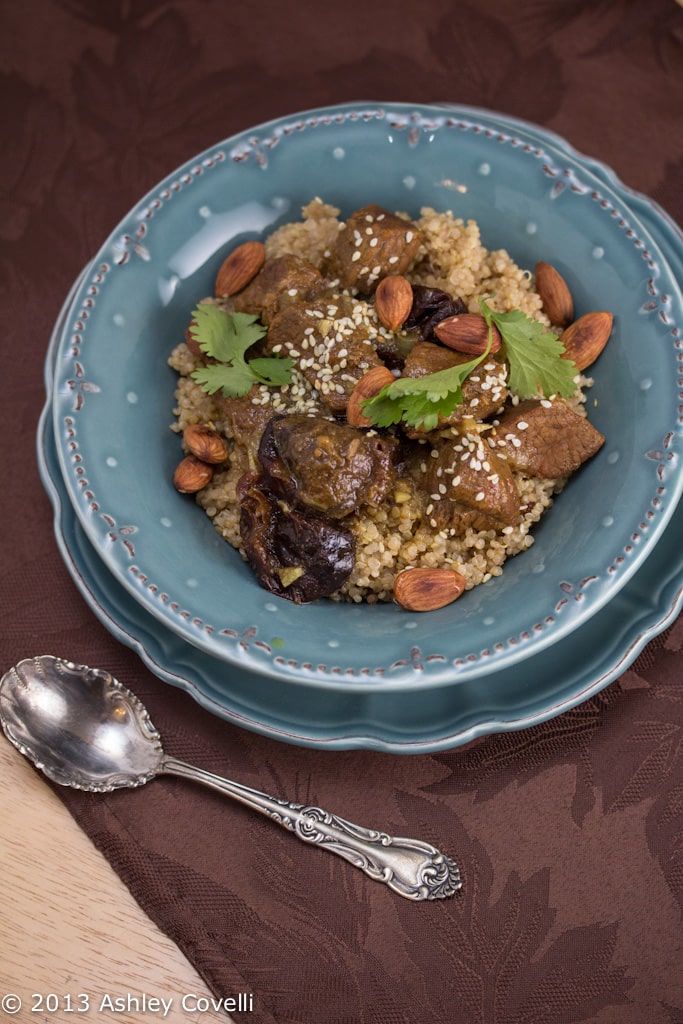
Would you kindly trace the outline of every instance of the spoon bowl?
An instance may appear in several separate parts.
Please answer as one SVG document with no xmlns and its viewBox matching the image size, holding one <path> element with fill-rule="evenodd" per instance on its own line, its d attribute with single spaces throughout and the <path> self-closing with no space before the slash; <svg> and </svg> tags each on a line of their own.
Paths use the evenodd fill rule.
<svg viewBox="0 0 683 1024">
<path fill-rule="evenodd" d="M 82 666 L 49 656 L 39 656 L 21 662 L 6 673 L 0 686 L 0 717 L 7 738 L 49 778 L 58 784 L 89 791 L 106 792 L 119 788 L 142 786 L 160 771 L 164 754 L 160 737 L 142 703 L 106 670 Z"/>
<path fill-rule="evenodd" d="M 411 900 L 432 900 L 450 896 L 462 886 L 457 864 L 430 844 L 418 840 L 391 837 L 385 832 L 358 826 L 319 807 L 307 806 L 262 793 L 178 760 L 164 752 L 161 739 L 141 701 L 109 673 L 48 655 L 22 660 L 0 679 L 0 723 L 9 741 L 54 783 L 97 793 L 142 785 L 166 773 L 190 779 L 223 793 L 266 816 L 308 843 L 318 845 L 344 858 L 374 880 L 382 882 L 399 894 Z"/>
</svg>

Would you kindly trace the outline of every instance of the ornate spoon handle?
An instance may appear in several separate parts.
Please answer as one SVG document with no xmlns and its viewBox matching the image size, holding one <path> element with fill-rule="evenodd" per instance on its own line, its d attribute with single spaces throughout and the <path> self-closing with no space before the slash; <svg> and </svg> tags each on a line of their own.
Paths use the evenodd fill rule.
<svg viewBox="0 0 683 1024">
<path fill-rule="evenodd" d="M 320 846 L 344 858 L 374 880 L 382 882 L 401 896 L 416 901 L 446 898 L 461 888 L 460 872 L 456 863 L 429 844 L 418 840 L 392 837 L 385 833 L 356 825 L 321 808 L 290 802 L 241 785 L 170 757 L 164 756 L 159 771 L 191 779 L 232 797 L 241 803 L 256 810 L 292 832 L 302 841 Z"/>
</svg>

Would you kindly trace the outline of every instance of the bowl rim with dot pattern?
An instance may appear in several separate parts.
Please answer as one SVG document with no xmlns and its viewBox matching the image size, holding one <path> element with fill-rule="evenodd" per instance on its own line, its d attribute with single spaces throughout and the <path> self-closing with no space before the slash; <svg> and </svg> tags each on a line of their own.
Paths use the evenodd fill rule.
<svg viewBox="0 0 683 1024">
<path fill-rule="evenodd" d="M 462 106 L 358 102 L 303 112 L 255 126 L 210 148 L 169 175 L 137 203 L 104 242 L 75 298 L 58 346 L 53 397 L 53 421 L 61 471 L 80 524 L 114 577 L 163 625 L 212 656 L 251 672 L 314 686 L 387 688 L 449 685 L 524 661 L 574 631 L 619 592 L 658 542 L 681 496 L 679 385 L 683 300 L 665 253 L 638 215 L 639 205 L 653 203 L 627 187 L 601 163 L 583 156 L 554 134 L 504 115 Z M 360 606 L 326 601 L 301 607 L 263 592 L 238 554 L 217 536 L 204 512 L 172 490 L 171 478 L 179 443 L 170 430 L 175 376 L 165 361 L 183 334 L 192 306 L 207 293 L 224 252 L 248 238 L 263 238 L 281 223 L 298 218 L 300 207 L 316 195 L 341 208 L 343 216 L 370 201 L 414 215 L 425 205 L 477 220 L 487 249 L 506 249 L 522 268 L 542 258 L 558 266 L 570 281 L 579 312 L 608 307 L 615 315 L 615 334 L 592 372 L 590 419 L 608 438 L 602 451 L 576 475 L 537 529 L 533 547 L 507 563 L 502 576 L 478 587 L 447 608 L 417 616 L 393 605 Z"/>
</svg>

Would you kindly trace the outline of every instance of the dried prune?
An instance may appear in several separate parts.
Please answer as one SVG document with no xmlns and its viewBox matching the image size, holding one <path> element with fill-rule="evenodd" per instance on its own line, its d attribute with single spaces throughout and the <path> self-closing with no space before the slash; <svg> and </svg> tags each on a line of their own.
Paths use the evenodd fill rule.
<svg viewBox="0 0 683 1024">
<path fill-rule="evenodd" d="M 402 327 L 406 330 L 416 330 L 421 341 L 438 341 L 433 332 L 436 325 L 442 320 L 448 317 L 462 314 L 468 311 L 467 307 L 461 299 L 454 297 L 442 290 L 419 285 L 413 285 L 413 304 L 410 312 Z"/>
<path fill-rule="evenodd" d="M 376 344 L 376 348 L 377 354 L 382 362 L 388 369 L 402 371 L 405 362 L 405 358 L 398 350 L 394 344 L 379 339 Z"/>
<path fill-rule="evenodd" d="M 352 533 L 329 519 L 289 507 L 277 498 L 262 481 L 251 485 L 242 499 L 241 507 L 240 530 L 245 552 L 260 585 L 270 592 L 298 604 L 305 604 L 333 594 L 348 578 L 355 564 L 355 541 Z"/>
</svg>

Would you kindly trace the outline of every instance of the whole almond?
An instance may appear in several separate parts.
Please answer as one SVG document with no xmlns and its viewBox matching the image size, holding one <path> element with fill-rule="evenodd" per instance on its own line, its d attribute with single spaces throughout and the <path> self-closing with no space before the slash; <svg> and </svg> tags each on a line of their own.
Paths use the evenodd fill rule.
<svg viewBox="0 0 683 1024">
<path fill-rule="evenodd" d="M 570 290 L 564 278 L 555 267 L 546 262 L 541 261 L 536 264 L 535 272 L 536 290 L 542 301 L 542 306 L 552 325 L 556 326 L 565 327 L 571 323 L 574 317 L 574 304 Z"/>
<path fill-rule="evenodd" d="M 236 248 L 223 262 L 218 272 L 215 285 L 215 297 L 225 297 L 233 295 L 240 291 L 254 278 L 265 262 L 265 248 L 262 242 L 255 241 L 248 241 Z"/>
<path fill-rule="evenodd" d="M 480 355 L 485 352 L 489 341 L 489 327 L 484 317 L 478 314 L 463 313 L 443 319 L 434 327 L 434 333 L 443 344 L 454 350 L 465 354 Z M 500 349 L 502 340 L 496 325 L 491 324 L 491 344 L 490 353 L 495 353 Z"/>
<path fill-rule="evenodd" d="M 382 279 L 375 292 L 375 303 L 376 311 L 381 323 L 389 330 L 396 331 L 401 327 L 411 311 L 413 300 L 413 289 L 409 281 L 402 275 L 393 275 Z"/>
<path fill-rule="evenodd" d="M 222 463 L 228 458 L 229 450 L 226 440 L 215 430 L 205 425 L 197 424 L 190 424 L 183 430 L 183 437 L 189 451 L 194 456 L 204 462 L 213 465 Z"/>
<path fill-rule="evenodd" d="M 564 357 L 574 362 L 578 370 L 582 371 L 591 365 L 598 357 L 603 350 L 611 334 L 613 323 L 613 316 L 610 312 L 600 311 L 585 314 L 568 326 L 559 337 L 564 347 Z"/>
<path fill-rule="evenodd" d="M 394 382 L 396 378 L 385 365 L 375 367 L 362 376 L 356 384 L 348 400 L 346 412 L 347 422 L 353 427 L 371 427 L 371 421 L 362 414 L 361 407 L 362 402 L 379 394 L 384 387 Z"/>
<path fill-rule="evenodd" d="M 397 575 L 394 581 L 394 596 L 398 604 L 411 611 L 431 611 L 445 606 L 456 600 L 464 591 L 466 584 L 465 578 L 455 570 L 447 568 L 414 568 L 404 570 Z"/>
<path fill-rule="evenodd" d="M 196 321 L 191 321 L 185 331 L 185 341 L 190 351 L 195 357 L 200 358 L 205 355 L 196 339 L 193 337 L 191 328 L 196 325 Z"/>
<path fill-rule="evenodd" d="M 173 481 L 175 488 L 181 493 L 196 493 L 209 483 L 213 477 L 214 467 L 198 459 L 192 455 L 188 455 L 180 462 L 175 471 Z"/>
</svg>

